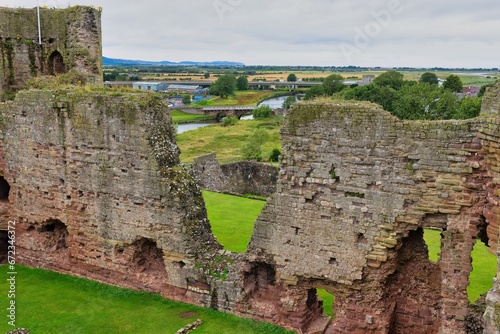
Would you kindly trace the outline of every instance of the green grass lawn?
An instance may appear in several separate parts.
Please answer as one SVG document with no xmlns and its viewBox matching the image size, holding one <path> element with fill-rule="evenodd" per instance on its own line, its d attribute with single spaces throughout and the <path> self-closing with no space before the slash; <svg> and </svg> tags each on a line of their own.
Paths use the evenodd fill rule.
<svg viewBox="0 0 500 334">
<path fill-rule="evenodd" d="M 211 223 L 213 233 L 221 244 L 228 250 L 235 252 L 245 252 L 252 233 L 255 220 L 265 205 L 265 201 L 251 199 L 206 191 L 203 191 L 203 195 L 207 209 L 208 217 Z"/>
<path fill-rule="evenodd" d="M 334 317 L 333 310 L 334 296 L 330 293 L 323 289 L 317 289 L 317 294 L 323 301 L 324 310 L 324 314 L 325 314 L 333 318 Z"/>
<path fill-rule="evenodd" d="M 258 128 L 264 128 L 270 133 L 270 138 L 262 147 L 262 155 L 265 161 L 274 148 L 280 148 L 279 130 L 280 130 L 282 118 L 277 116 L 269 118 L 253 120 L 240 120 L 235 125 L 224 127 L 219 124 L 205 127 L 190 131 L 177 135 L 177 143 L 181 151 L 181 161 L 185 163 L 191 163 L 195 157 L 216 151 L 219 162 L 224 163 L 244 160 L 241 151 L 241 147 L 247 138 Z"/>
<path fill-rule="evenodd" d="M 176 109 L 177 110 L 172 110 L 171 113 L 172 119 L 174 123 L 188 123 L 204 121 L 210 120 L 214 120 L 216 118 L 212 116 L 203 115 L 199 115 L 184 113 L 183 111 Z"/>
<path fill-rule="evenodd" d="M 42 270 L 17 266 L 16 297 L 16 327 L 25 327 L 33 334 L 151 334 L 172 334 L 181 328 L 199 318 L 203 320 L 203 324 L 196 330 L 196 334 L 231 333 L 251 334 L 284 333 L 292 333 L 276 326 L 244 319 L 207 309 L 170 301 L 155 294 L 134 291 L 102 284 L 92 281 Z M 6 315 L 8 288 L 6 278 L 7 266 L 3 265 L 0 269 L 0 292 L 1 290 L 0 307 Z M 6 332 L 13 329 L 7 322 L 7 317 L 3 315 L 0 322 L 0 332 Z M 197 313 L 186 318 L 182 316 L 190 312 Z"/>
</svg>

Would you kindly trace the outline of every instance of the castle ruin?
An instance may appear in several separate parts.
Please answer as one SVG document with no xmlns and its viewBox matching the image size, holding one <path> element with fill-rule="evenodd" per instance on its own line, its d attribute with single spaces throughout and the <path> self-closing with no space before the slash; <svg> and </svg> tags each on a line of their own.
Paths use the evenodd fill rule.
<svg viewBox="0 0 500 334">
<path fill-rule="evenodd" d="M 6 239 L 7 220 L 17 220 L 18 262 L 139 290 L 156 292 L 168 298 L 274 323 L 306 334 L 320 322 L 324 333 L 464 333 L 469 309 L 466 291 L 471 265 L 471 251 L 476 238 L 485 241 L 495 255 L 498 250 L 500 207 L 500 126 L 498 85 L 487 93 L 481 118 L 459 121 L 401 121 L 376 105 L 359 102 L 302 103 L 288 113 L 282 131 L 282 157 L 276 193 L 271 196 L 256 222 L 247 253 L 240 254 L 225 252 L 212 234 L 200 189 L 191 173 L 180 164 L 173 124 L 165 104 L 152 93 L 96 93 L 77 88 L 72 90 L 21 90 L 14 100 L 0 104 L 0 241 Z M 485 317 L 485 333 L 500 333 L 500 300 L 497 281 L 488 295 Z M 423 236 L 424 227 L 442 230 L 441 255 L 437 263 L 429 262 Z M 18 67 L 3 66 L 2 87 L 13 87 L 27 78 L 22 56 Z M 322 304 L 315 292 L 322 287 L 335 295 L 335 319 L 331 321 L 322 315 Z M 72 64 L 70 51 L 59 50 L 66 64 Z M 18 44 L 20 55 L 30 54 L 28 46 Z M 13 82 L 5 79 L 6 70 L 15 73 Z M 95 10 L 79 6 L 80 12 L 97 14 Z M 101 41 L 99 30 L 89 39 Z M 14 9 L 1 9 L 0 16 L 10 13 Z M 85 15 L 73 25 L 84 25 Z"/>
<path fill-rule="evenodd" d="M 73 71 L 83 75 L 88 83 L 96 85 L 102 84 L 102 47 L 101 24 L 101 11 L 92 8 L 81 6 L 76 6 L 65 9 L 56 9 L 40 8 L 40 35 L 38 24 L 38 17 L 36 8 L 32 9 L 20 8 L 0 8 L 0 91 L 16 90 L 22 88 L 28 79 L 42 75 L 58 75 Z"/>
</svg>

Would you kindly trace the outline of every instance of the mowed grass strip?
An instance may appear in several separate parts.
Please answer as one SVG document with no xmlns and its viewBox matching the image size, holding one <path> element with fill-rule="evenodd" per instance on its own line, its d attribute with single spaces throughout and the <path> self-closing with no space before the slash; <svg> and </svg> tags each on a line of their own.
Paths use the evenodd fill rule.
<svg viewBox="0 0 500 334">
<path fill-rule="evenodd" d="M 262 145 L 262 155 L 265 161 L 268 158 L 274 148 L 281 148 L 279 133 L 282 121 L 282 117 L 271 117 L 271 118 L 251 120 L 240 120 L 235 125 L 224 127 L 219 124 L 208 126 L 194 130 L 188 131 L 177 135 L 177 144 L 181 151 L 181 161 L 185 163 L 191 163 L 195 157 L 207 154 L 216 151 L 218 162 L 225 163 L 244 160 L 243 156 L 241 152 L 241 147 L 257 128 L 263 128 L 267 130 L 269 134 L 269 140 Z"/>
<path fill-rule="evenodd" d="M 257 334 L 273 333 L 277 334 L 294 333 L 272 325 L 239 318 L 212 310 L 167 300 L 156 294 L 140 292 L 111 286 L 88 280 L 43 270 L 24 267 L 18 265 L 16 281 L 16 327 L 25 327 L 33 334 L 139 334 L 157 334 L 174 333 L 181 328 L 199 318 L 203 320 L 203 324 L 196 330 L 196 334 L 230 333 Z M 8 322 L 6 315 L 8 304 L 7 293 L 8 289 L 7 278 L 8 267 L 4 264 L 0 269 L 0 291 L 3 291 L 0 298 L 0 308 L 5 311 L 0 326 L 1 333 L 14 329 Z M 186 318 L 182 316 L 191 312 L 195 313 Z"/>
<path fill-rule="evenodd" d="M 249 199 L 247 198 L 218 193 L 203 191 L 203 195 L 205 202 L 209 219 L 211 223 L 213 233 L 221 244 L 228 250 L 235 252 L 245 252 L 253 230 L 254 223 L 266 203 L 265 201 Z"/>
</svg>

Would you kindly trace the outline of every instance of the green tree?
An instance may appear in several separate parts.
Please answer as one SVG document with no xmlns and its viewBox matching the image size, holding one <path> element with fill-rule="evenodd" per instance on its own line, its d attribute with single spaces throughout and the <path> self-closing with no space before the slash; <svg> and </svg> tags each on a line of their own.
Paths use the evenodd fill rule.
<svg viewBox="0 0 500 334">
<path fill-rule="evenodd" d="M 427 83 L 433 85 L 438 85 L 439 83 L 439 81 L 437 75 L 434 73 L 428 72 L 426 72 L 422 74 L 419 81 L 421 83 Z"/>
<path fill-rule="evenodd" d="M 459 76 L 452 74 L 446 78 L 443 84 L 443 88 L 451 90 L 453 92 L 462 92 L 463 90 L 463 84 Z"/>
<path fill-rule="evenodd" d="M 182 103 L 186 105 L 190 104 L 191 102 L 191 96 L 188 94 L 184 95 L 183 95 L 182 99 Z"/>
<path fill-rule="evenodd" d="M 288 96 L 283 103 L 282 106 L 283 109 L 288 110 L 292 105 L 292 104 L 296 103 L 296 97 L 294 96 Z"/>
<path fill-rule="evenodd" d="M 221 76 L 211 85 L 210 90 L 212 94 L 220 96 L 222 98 L 226 98 L 230 96 L 231 95 L 233 95 L 236 89 L 236 82 L 237 80 L 235 76 L 231 74 L 226 74 Z"/>
<path fill-rule="evenodd" d="M 280 154 L 281 156 L 281 151 L 279 149 L 275 148 L 274 148 L 271 153 L 269 157 L 269 161 L 272 162 L 278 162 L 279 160 Z"/>
<path fill-rule="evenodd" d="M 204 78 L 207 79 L 210 77 L 210 73 L 209 72 L 205 72 L 204 74 Z"/>
<path fill-rule="evenodd" d="M 296 82 L 297 80 L 297 76 L 293 73 L 289 74 L 287 77 L 287 81 L 290 82 Z"/>
<path fill-rule="evenodd" d="M 365 86 L 359 86 L 352 88 L 347 88 L 336 94 L 337 97 L 348 100 L 352 100 L 369 101 L 381 105 L 385 110 L 389 111 L 393 111 L 393 104 L 397 97 L 397 91 L 389 86 L 381 86 L 373 84 L 370 84 Z"/>
<path fill-rule="evenodd" d="M 408 119 L 413 120 L 420 119 L 424 120 L 451 119 L 458 108 L 459 104 L 458 97 L 449 90 L 444 90 L 436 86 L 426 83 L 422 83 L 414 86 L 404 86 L 398 93 L 398 98 L 393 104 L 394 109 L 393 113 L 401 119 Z"/>
<path fill-rule="evenodd" d="M 244 90 L 248 90 L 248 80 L 247 76 L 239 76 L 237 79 L 236 85 L 237 89 L 241 91 Z"/>
<path fill-rule="evenodd" d="M 479 96 L 475 98 L 464 98 L 460 100 L 460 105 L 456 113 L 455 113 L 453 118 L 458 119 L 466 119 L 476 117 L 478 116 L 481 110 L 481 106 L 482 100 Z"/>
<path fill-rule="evenodd" d="M 110 71 L 112 72 L 104 72 L 104 81 L 115 81 L 119 75 L 119 72 L 115 70 Z"/>
<path fill-rule="evenodd" d="M 388 71 L 383 73 L 378 76 L 373 80 L 373 84 L 375 84 L 381 86 L 388 86 L 396 90 L 397 90 L 401 89 L 404 83 L 403 77 L 405 76 L 401 73 L 394 70 L 390 70 Z"/>
<path fill-rule="evenodd" d="M 344 79 L 341 75 L 337 74 L 333 74 L 326 77 L 323 81 L 323 83 L 324 93 L 329 96 L 337 92 L 339 92 L 347 86 L 343 84 Z"/>
<path fill-rule="evenodd" d="M 323 86 L 322 85 L 320 86 L 314 86 L 307 90 L 305 94 L 304 100 L 311 100 L 315 98 L 316 97 L 321 96 L 325 94 Z"/>
<path fill-rule="evenodd" d="M 259 107 L 258 107 L 253 110 L 252 114 L 254 118 L 265 118 L 270 117 L 273 113 L 273 111 L 271 107 L 267 105 L 263 105 Z"/>
<path fill-rule="evenodd" d="M 262 149 L 261 151 L 262 144 L 269 140 L 270 137 L 268 132 L 264 128 L 259 128 L 253 132 L 250 136 L 248 136 L 246 141 L 241 149 L 243 156 L 246 160 L 251 160 L 262 161 Z"/>
</svg>

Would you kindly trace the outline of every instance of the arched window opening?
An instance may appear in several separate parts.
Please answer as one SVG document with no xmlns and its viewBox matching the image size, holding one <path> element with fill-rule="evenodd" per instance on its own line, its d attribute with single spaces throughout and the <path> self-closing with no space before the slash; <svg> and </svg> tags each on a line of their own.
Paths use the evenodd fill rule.
<svg viewBox="0 0 500 334">
<path fill-rule="evenodd" d="M 63 57 L 60 52 L 56 51 L 53 51 L 49 58 L 49 65 L 48 67 L 50 76 L 51 75 L 57 75 L 66 73 L 66 68 L 64 62 Z"/>
</svg>

